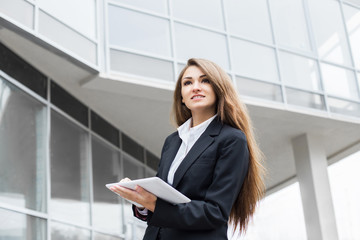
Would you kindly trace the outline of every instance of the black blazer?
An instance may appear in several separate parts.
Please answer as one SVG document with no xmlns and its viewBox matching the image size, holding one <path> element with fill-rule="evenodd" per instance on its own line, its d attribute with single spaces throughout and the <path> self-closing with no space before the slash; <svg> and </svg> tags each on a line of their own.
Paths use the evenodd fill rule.
<svg viewBox="0 0 360 240">
<path fill-rule="evenodd" d="M 163 200 L 158 198 L 156 204 L 154 212 L 150 212 L 146 218 L 148 225 L 144 238 L 146 240 L 156 240 L 159 233 L 162 240 L 218 240 L 227 239 L 227 228 L 230 212 L 233 204 L 240 190 L 248 169 L 249 155 L 246 138 L 242 131 L 221 123 L 219 119 L 215 118 L 193 146 L 176 171 L 174 177 L 173 185 L 172 186 L 191 199 L 190 203 L 173 205 Z M 179 136 L 177 131 L 166 138 L 163 148 L 157 176 L 167 182 L 168 172 L 182 141 Z"/>
</svg>

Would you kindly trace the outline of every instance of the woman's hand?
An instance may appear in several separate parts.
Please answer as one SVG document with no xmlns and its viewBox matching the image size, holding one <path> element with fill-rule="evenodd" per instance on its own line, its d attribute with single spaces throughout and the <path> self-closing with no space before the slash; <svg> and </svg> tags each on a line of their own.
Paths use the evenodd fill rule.
<svg viewBox="0 0 360 240">
<path fill-rule="evenodd" d="M 154 212 L 157 198 L 156 196 L 142 188 L 143 187 L 137 186 L 136 185 L 135 190 L 130 189 L 116 185 L 112 187 L 111 186 L 110 190 L 117 193 L 122 197 L 129 200 L 136 202 L 140 204 L 150 211 Z M 129 178 L 125 178 L 120 181 L 120 182 L 124 182 L 131 181 Z"/>
</svg>

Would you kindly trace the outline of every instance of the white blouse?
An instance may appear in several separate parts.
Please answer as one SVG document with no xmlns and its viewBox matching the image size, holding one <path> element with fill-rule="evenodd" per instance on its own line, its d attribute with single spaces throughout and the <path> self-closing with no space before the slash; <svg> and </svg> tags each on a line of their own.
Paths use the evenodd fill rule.
<svg viewBox="0 0 360 240">
<path fill-rule="evenodd" d="M 172 185 L 173 183 L 174 176 L 177 169 L 192 147 L 199 138 L 203 133 L 212 121 L 217 115 L 216 113 L 215 115 L 207 120 L 196 126 L 191 128 L 192 118 L 189 119 L 179 127 L 178 128 L 179 137 L 183 140 L 182 141 L 181 145 L 169 170 L 168 177 L 167 179 L 168 183 Z"/>
</svg>

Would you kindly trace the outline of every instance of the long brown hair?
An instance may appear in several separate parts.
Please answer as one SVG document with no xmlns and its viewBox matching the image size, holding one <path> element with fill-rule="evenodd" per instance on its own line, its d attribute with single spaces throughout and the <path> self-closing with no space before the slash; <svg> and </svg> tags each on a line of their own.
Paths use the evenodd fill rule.
<svg viewBox="0 0 360 240">
<path fill-rule="evenodd" d="M 234 223 L 235 229 L 239 224 L 240 232 L 245 233 L 250 219 L 254 214 L 257 203 L 264 195 L 265 187 L 263 179 L 265 172 L 263 165 L 263 155 L 256 142 L 251 121 L 245 104 L 241 102 L 229 76 L 225 71 L 216 64 L 208 60 L 195 58 L 191 58 L 179 75 L 176 85 L 174 94 L 173 111 L 173 116 L 178 127 L 191 117 L 191 111 L 182 103 L 181 88 L 181 81 L 184 73 L 189 66 L 196 66 L 201 69 L 210 81 L 217 98 L 217 107 L 216 111 L 222 122 L 243 131 L 247 139 L 249 154 L 249 168 L 241 189 L 232 207 L 230 215 L 230 223 Z"/>
</svg>

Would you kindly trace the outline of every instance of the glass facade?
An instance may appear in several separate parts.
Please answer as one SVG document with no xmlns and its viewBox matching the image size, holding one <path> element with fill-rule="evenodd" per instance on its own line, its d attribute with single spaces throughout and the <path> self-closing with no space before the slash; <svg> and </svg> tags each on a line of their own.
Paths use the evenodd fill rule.
<svg viewBox="0 0 360 240">
<path fill-rule="evenodd" d="M 0 0 L 0 20 L 26 32 L 25 36 L 38 38 L 63 53 L 66 58 L 74 59 L 115 79 L 120 76 L 172 85 L 189 57 L 209 58 L 224 67 L 232 78 L 240 95 L 257 102 L 281 104 L 290 109 L 314 110 L 318 112 L 360 117 L 360 0 L 253 0 L 249 1 L 227 0 L 199 1 L 181 0 L 80 0 L 76 1 L 34 0 Z M 131 206 L 103 187 L 107 183 L 117 181 L 125 175 L 131 178 L 154 176 L 159 160 L 156 156 L 98 115 L 56 83 L 11 52 L 0 43 L 0 167 L 0 188 L 0 239 L 136 239 L 143 233 L 144 225 L 132 217 Z M 267 234 L 277 228 L 278 234 L 272 239 L 306 239 L 297 184 L 271 195 L 263 202 L 264 208 L 256 218 L 257 225 L 263 226 L 261 231 L 249 228 L 248 239 L 269 239 Z M 350 204 L 343 199 L 334 199 L 337 222 L 348 220 L 358 225 L 358 209 L 354 203 L 355 215 L 343 207 Z M 348 239 L 359 235 L 356 229 L 338 224 L 340 238 Z M 285 200 L 294 204 L 289 207 L 285 202 L 280 210 L 271 207 L 274 202 Z M 350 193 L 333 186 L 337 194 L 354 198 Z M 294 221 L 279 225 L 285 219 Z M 271 224 L 265 224 L 265 219 L 271 219 Z M 294 194 L 290 198 L 286 192 Z"/>
<path fill-rule="evenodd" d="M 119 181 L 124 175 L 124 170 L 132 179 L 154 176 L 159 161 L 157 157 L 131 138 L 123 133 L 51 80 L 46 78 L 45 87 L 50 90 L 45 96 L 35 87 L 43 84 L 43 75 L 29 74 L 32 79 L 31 85 L 26 87 L 26 83 L 9 76 L 23 76 L 12 72 L 30 68 L 25 61 L 18 61 L 16 67 L 0 69 L 0 166 L 0 239 L 122 239 L 129 234 L 135 237 L 143 231 L 145 223 L 135 222 L 132 218 L 131 207 L 106 188 L 105 184 Z M 9 62 L 14 53 L 1 45 L 2 54 Z"/>
</svg>

